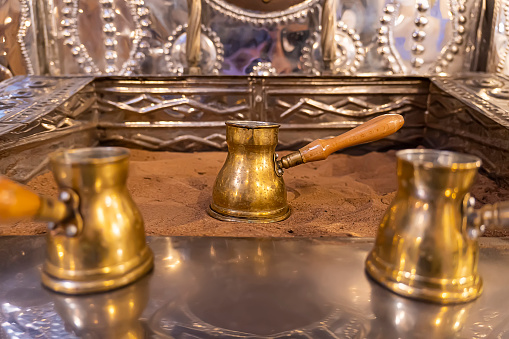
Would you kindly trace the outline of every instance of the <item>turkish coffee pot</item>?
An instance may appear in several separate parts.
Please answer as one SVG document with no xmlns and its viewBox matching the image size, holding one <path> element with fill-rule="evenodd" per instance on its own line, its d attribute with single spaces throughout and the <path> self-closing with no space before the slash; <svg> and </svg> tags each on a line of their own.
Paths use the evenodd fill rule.
<svg viewBox="0 0 509 339">
<path fill-rule="evenodd" d="M 479 255 L 478 238 L 486 227 L 496 226 L 509 227 L 509 201 L 484 206 L 474 210 L 475 200 L 469 193 L 482 160 L 475 156 L 445 151 L 421 149 L 397 151 L 397 171 L 399 187 L 393 202 L 386 212 L 379 227 L 374 247 L 366 259 L 366 271 L 376 281 L 390 290 L 402 296 L 444 304 L 466 302 L 477 298 L 482 292 L 482 280 L 477 270 Z"/>
<path fill-rule="evenodd" d="M 226 121 L 226 139 L 228 147 L 228 154 L 225 162 L 217 177 L 213 188 L 212 201 L 208 210 L 209 215 L 219 220 L 258 223 L 276 222 L 288 218 L 291 212 L 287 200 L 287 194 L 285 184 L 283 180 L 283 170 L 301 164 L 325 159 L 331 154 L 343 148 L 378 140 L 394 133 L 402 127 L 404 120 L 402 116 L 397 114 L 387 114 L 375 118 L 345 133 L 330 139 L 319 139 L 296 151 L 278 159 L 275 150 L 278 143 L 278 137 L 279 125 L 275 123 L 252 121 Z"/>
<path fill-rule="evenodd" d="M 127 149 L 115 147 L 96 147 L 59 151 L 50 155 L 51 168 L 60 192 L 58 199 L 45 198 L 4 177 L 0 177 L 0 222 L 31 217 L 39 221 L 47 221 L 49 230 L 47 234 L 46 258 L 42 270 L 42 283 L 51 290 L 69 294 L 80 294 L 110 290 L 129 284 L 147 273 L 153 266 L 153 255 L 145 240 L 144 224 L 140 213 L 129 193 L 126 186 L 130 153 Z"/>
</svg>

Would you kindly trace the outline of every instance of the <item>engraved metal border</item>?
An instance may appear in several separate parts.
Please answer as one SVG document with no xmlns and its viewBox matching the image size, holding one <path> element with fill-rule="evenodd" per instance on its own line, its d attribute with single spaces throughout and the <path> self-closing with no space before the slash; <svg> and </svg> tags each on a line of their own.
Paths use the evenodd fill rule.
<svg viewBox="0 0 509 339">
<path fill-rule="evenodd" d="M 212 9 L 226 16 L 244 23 L 250 23 L 258 26 L 271 25 L 291 22 L 306 17 L 309 12 L 314 12 L 314 6 L 320 2 L 320 0 L 306 0 L 287 9 L 282 11 L 277 11 L 261 14 L 254 11 L 245 10 L 221 0 L 204 0 Z"/>
</svg>

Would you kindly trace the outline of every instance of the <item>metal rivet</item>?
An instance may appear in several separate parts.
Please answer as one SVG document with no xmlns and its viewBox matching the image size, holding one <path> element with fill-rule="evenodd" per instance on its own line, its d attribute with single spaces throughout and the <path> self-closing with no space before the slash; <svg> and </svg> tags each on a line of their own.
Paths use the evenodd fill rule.
<svg viewBox="0 0 509 339">
<path fill-rule="evenodd" d="M 67 226 L 66 225 L 65 232 L 68 237 L 72 237 L 78 234 L 78 229 L 76 225 L 71 224 Z"/>
<path fill-rule="evenodd" d="M 420 16 L 415 19 L 415 24 L 420 27 L 422 27 L 428 24 L 429 20 L 425 17 L 424 16 Z"/>
<path fill-rule="evenodd" d="M 389 4 L 384 8 L 384 12 L 387 13 L 389 13 L 390 14 L 395 12 L 395 6 L 391 4 Z"/>
<path fill-rule="evenodd" d="M 417 58 L 413 58 L 411 62 L 412 62 L 412 65 L 416 68 L 418 68 L 422 66 L 424 62 L 424 60 L 422 58 L 418 57 Z"/>
<path fill-rule="evenodd" d="M 417 10 L 423 12 L 428 10 L 429 8 L 429 3 L 425 2 L 419 2 L 417 5 Z"/>
<path fill-rule="evenodd" d="M 414 44 L 411 49 L 414 54 L 422 54 L 424 52 L 425 48 L 423 45 L 419 44 Z"/>
<path fill-rule="evenodd" d="M 70 193 L 66 191 L 62 191 L 61 193 L 60 191 L 59 198 L 60 200 L 66 202 L 70 201 L 71 197 L 71 194 Z"/>
<path fill-rule="evenodd" d="M 381 18 L 381 22 L 384 23 L 390 23 L 392 19 L 391 16 L 387 15 L 385 15 Z"/>
</svg>

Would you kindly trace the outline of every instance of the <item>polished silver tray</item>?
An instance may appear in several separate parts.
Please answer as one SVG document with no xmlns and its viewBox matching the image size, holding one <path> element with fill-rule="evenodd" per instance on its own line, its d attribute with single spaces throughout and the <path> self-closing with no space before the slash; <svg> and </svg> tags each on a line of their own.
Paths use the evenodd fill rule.
<svg viewBox="0 0 509 339">
<path fill-rule="evenodd" d="M 110 292 L 85 296 L 68 296 L 51 292 L 41 287 L 39 274 L 44 255 L 45 238 L 41 236 L 0 237 L 1 269 L 0 286 L 0 338 L 121 338 L 126 336 L 156 338 L 393 338 L 506 338 L 509 334 L 507 299 L 509 294 L 505 281 L 508 275 L 509 241 L 495 238 L 482 238 L 479 268 L 484 280 L 484 294 L 472 303 L 444 306 L 409 300 L 391 293 L 370 280 L 364 272 L 364 261 L 373 244 L 371 239 L 355 239 L 315 240 L 152 237 L 147 240 L 155 255 L 155 269 L 149 276 L 127 287 Z"/>
</svg>

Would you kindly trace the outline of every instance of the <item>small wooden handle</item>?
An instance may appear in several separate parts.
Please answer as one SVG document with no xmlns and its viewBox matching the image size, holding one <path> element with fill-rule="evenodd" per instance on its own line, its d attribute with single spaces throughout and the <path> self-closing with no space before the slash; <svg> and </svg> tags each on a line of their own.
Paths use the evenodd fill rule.
<svg viewBox="0 0 509 339">
<path fill-rule="evenodd" d="M 331 154 L 341 149 L 378 140 L 390 135 L 399 130 L 404 125 L 404 118 L 398 114 L 386 114 L 375 118 L 349 131 L 331 139 L 317 139 L 299 150 L 304 163 L 326 159 Z"/>
<path fill-rule="evenodd" d="M 13 221 L 36 216 L 41 206 L 41 197 L 27 188 L 6 178 L 7 177 L 0 176 L 0 222 Z"/>
</svg>

